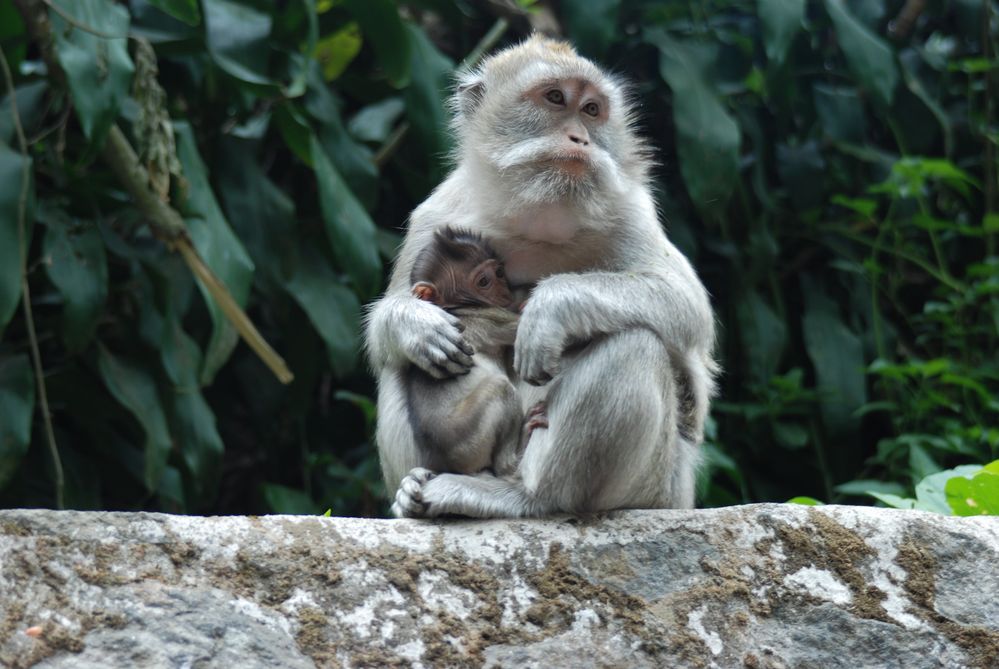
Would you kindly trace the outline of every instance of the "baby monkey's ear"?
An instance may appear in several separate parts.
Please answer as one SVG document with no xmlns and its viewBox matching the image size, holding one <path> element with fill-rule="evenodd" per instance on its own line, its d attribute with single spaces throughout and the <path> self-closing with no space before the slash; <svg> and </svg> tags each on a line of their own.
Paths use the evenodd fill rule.
<svg viewBox="0 0 999 669">
<path fill-rule="evenodd" d="M 435 302 L 438 297 L 437 289 L 434 285 L 428 282 L 417 282 L 411 289 L 412 294 L 419 299 L 431 302 Z"/>
</svg>

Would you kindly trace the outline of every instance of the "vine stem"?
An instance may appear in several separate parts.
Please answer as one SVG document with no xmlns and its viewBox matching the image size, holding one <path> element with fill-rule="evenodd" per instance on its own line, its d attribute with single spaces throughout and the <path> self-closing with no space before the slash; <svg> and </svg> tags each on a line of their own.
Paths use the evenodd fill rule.
<svg viewBox="0 0 999 669">
<path fill-rule="evenodd" d="M 16 102 L 16 93 L 10 68 L 2 48 L 0 48 L 0 67 L 3 71 L 5 83 L 10 95 L 11 112 L 21 154 L 23 158 L 22 179 L 17 211 L 17 223 L 22 289 L 22 307 L 24 312 L 36 384 L 48 445 L 53 462 L 55 477 L 55 497 L 57 509 L 63 509 L 65 484 L 64 471 L 55 438 L 36 330 L 34 322 L 27 268 L 26 227 L 26 210 L 30 179 L 30 162 L 27 143 Z"/>
</svg>

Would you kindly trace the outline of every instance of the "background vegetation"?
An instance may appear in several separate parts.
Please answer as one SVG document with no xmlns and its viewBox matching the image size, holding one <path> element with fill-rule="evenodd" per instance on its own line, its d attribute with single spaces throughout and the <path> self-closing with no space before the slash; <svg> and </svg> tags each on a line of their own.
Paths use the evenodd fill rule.
<svg viewBox="0 0 999 669">
<path fill-rule="evenodd" d="M 560 2 L 335 0 L 18 0 L 0 4 L 0 42 L 9 70 L 0 112 L 0 505 L 218 513 L 317 512 L 376 515 L 386 510 L 372 439 L 374 385 L 358 353 L 361 305 L 377 296 L 408 213 L 442 179 L 449 145 L 443 103 L 455 66 L 540 28 L 561 30 L 581 51 L 632 81 L 646 136 L 660 150 L 656 186 L 668 234 L 693 260 L 713 296 L 721 330 L 722 388 L 710 422 L 701 503 L 715 505 L 807 495 L 825 500 L 904 504 L 917 482 L 948 467 L 999 458 L 999 279 L 995 99 L 996 6 L 979 0 L 698 0 L 564 0 Z M 209 269 L 295 374 L 287 386 L 256 352 L 240 342 Z M 996 496 L 999 469 L 977 470 L 968 483 Z M 130 145 L 146 171 L 128 170 Z"/>
</svg>

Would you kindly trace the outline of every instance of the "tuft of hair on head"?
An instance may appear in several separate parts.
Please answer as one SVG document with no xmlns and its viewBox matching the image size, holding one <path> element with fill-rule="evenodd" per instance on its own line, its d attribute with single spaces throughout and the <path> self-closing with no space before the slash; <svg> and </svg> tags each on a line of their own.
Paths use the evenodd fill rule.
<svg viewBox="0 0 999 669">
<path fill-rule="evenodd" d="M 435 229 L 433 242 L 427 245 L 415 259 L 410 277 L 412 284 L 430 279 L 433 272 L 439 268 L 442 260 L 452 262 L 477 264 L 486 260 L 499 258 L 497 254 L 490 244 L 479 234 L 466 229 L 448 226 Z"/>
</svg>

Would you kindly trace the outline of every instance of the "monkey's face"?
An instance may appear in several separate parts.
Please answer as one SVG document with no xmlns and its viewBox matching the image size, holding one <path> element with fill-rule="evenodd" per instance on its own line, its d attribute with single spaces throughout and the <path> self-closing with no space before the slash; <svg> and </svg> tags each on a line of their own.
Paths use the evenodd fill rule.
<svg viewBox="0 0 999 669">
<path fill-rule="evenodd" d="M 621 170 L 635 153 L 633 138 L 629 129 L 630 117 L 620 85 L 589 61 L 580 57 L 566 44 L 536 37 L 492 57 L 478 71 L 467 74 L 459 84 L 455 101 L 456 116 L 455 123 L 464 153 L 474 155 L 496 170 L 513 192 L 528 199 L 546 200 L 570 194 L 583 195 L 619 185 Z"/>
<path fill-rule="evenodd" d="M 482 303 L 493 306 L 504 308 L 510 308 L 513 303 L 513 299 L 502 263 L 495 259 L 489 259 L 472 268 L 466 279 L 466 283 L 470 292 L 477 296 Z"/>
</svg>

